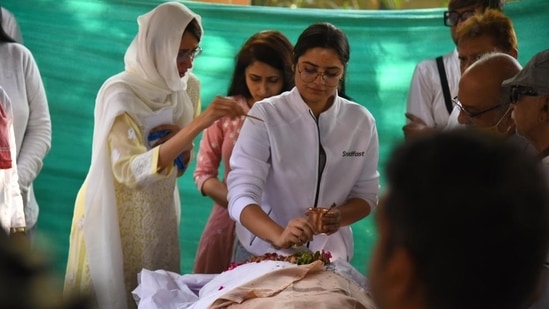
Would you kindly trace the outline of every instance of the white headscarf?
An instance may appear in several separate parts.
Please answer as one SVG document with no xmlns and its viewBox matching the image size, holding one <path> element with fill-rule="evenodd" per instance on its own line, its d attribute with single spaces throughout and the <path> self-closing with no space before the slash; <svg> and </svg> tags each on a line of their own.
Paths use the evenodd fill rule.
<svg viewBox="0 0 549 309">
<path fill-rule="evenodd" d="M 176 60 L 179 47 L 184 31 L 192 19 L 196 19 L 200 26 L 201 18 L 179 2 L 167 2 L 138 18 L 139 31 L 125 53 L 125 71 L 108 79 L 100 89 L 96 100 L 94 129 L 91 166 L 86 179 L 87 186 L 85 203 L 84 234 L 90 269 L 91 277 L 100 308 L 127 308 L 124 282 L 121 244 L 111 165 L 108 150 L 107 137 L 116 117 L 126 112 L 143 128 L 144 118 L 158 111 L 168 108 L 173 110 L 173 123 L 183 127 L 191 121 L 195 113 L 194 108 L 186 92 L 186 78 L 180 79 Z"/>
</svg>

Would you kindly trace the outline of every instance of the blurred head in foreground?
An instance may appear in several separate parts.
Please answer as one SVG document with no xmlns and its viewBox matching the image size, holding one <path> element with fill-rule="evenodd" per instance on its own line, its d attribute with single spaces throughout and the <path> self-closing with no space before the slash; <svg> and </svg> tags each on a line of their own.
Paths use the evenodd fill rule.
<svg viewBox="0 0 549 309">
<path fill-rule="evenodd" d="M 372 293 L 380 309 L 405 308 L 444 309 L 473 308 L 522 308 L 534 289 L 548 248 L 549 220 L 547 185 L 536 159 L 503 139 L 472 130 L 456 130 L 423 137 L 402 145 L 395 150 L 386 168 L 388 188 L 377 210 L 376 219 L 379 235 L 369 270 Z"/>
</svg>

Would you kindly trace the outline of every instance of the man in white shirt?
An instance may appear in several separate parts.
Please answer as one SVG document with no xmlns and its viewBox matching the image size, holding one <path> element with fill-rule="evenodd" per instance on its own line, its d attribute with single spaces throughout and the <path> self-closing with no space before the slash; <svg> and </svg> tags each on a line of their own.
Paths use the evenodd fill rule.
<svg viewBox="0 0 549 309">
<path fill-rule="evenodd" d="M 412 79 L 408 95 L 406 118 L 407 122 L 403 129 L 405 138 L 408 139 L 434 129 L 445 129 L 452 107 L 451 99 L 457 94 L 458 85 L 460 74 L 460 65 L 457 50 L 441 57 L 440 66 L 444 71 L 439 70 L 436 58 L 422 61 L 416 67 Z M 444 24 L 450 27 L 450 35 L 457 46 L 457 39 L 456 32 L 459 25 L 477 12 L 482 13 L 488 8 L 501 9 L 503 5 L 503 0 L 451 0 L 448 5 L 448 11 L 444 12 Z M 447 86 L 447 95 L 444 94 L 444 86 Z"/>
</svg>

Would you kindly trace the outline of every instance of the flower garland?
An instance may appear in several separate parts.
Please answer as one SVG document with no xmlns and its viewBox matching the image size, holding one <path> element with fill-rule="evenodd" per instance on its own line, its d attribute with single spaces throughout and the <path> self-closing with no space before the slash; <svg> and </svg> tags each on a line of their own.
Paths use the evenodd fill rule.
<svg viewBox="0 0 549 309">
<path fill-rule="evenodd" d="M 244 262 L 240 263 L 231 262 L 227 270 L 231 270 L 243 264 L 256 262 L 257 263 L 267 260 L 276 261 L 282 261 L 292 263 L 299 265 L 309 264 L 313 262 L 318 260 L 322 261 L 325 265 L 330 264 L 330 260 L 332 256 L 330 252 L 322 250 L 323 251 L 310 252 L 312 251 L 302 251 L 289 256 L 280 255 L 274 252 L 272 253 L 266 253 L 261 256 L 253 256 Z"/>
</svg>

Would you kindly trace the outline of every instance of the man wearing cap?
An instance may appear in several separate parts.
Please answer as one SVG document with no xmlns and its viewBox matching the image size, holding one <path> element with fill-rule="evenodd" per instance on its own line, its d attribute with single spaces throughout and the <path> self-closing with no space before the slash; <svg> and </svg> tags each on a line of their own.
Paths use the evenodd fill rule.
<svg viewBox="0 0 549 309">
<path fill-rule="evenodd" d="M 406 118 L 407 122 L 403 127 L 405 139 L 409 139 L 434 129 L 445 129 L 452 107 L 451 99 L 457 94 L 458 83 L 461 73 L 457 50 L 435 59 L 428 59 L 420 62 L 415 68 L 408 94 Z M 450 33 L 453 41 L 457 46 L 457 38 L 456 31 L 461 24 L 476 13 L 481 13 L 489 8 L 501 10 L 503 6 L 504 0 L 449 0 L 448 5 L 448 11 L 444 12 L 444 25 L 450 27 Z"/>
<path fill-rule="evenodd" d="M 537 151 L 539 157 L 542 161 L 546 174 L 549 178 L 549 48 L 535 55 L 518 74 L 511 78 L 504 81 L 502 85 L 510 88 L 510 98 L 513 108 L 512 114 L 516 125 L 516 129 L 517 133 L 525 137 Z M 538 293 L 540 294 L 534 305 L 529 309 L 549 308 L 549 256 L 547 257 Z"/>
<path fill-rule="evenodd" d="M 513 115 L 516 125 L 517 132 L 529 140 L 538 153 L 544 164 L 549 176 L 549 49 L 536 54 L 520 72 L 515 76 L 503 82 L 503 86 L 510 87 L 511 96 L 511 102 L 514 107 Z"/>
</svg>

